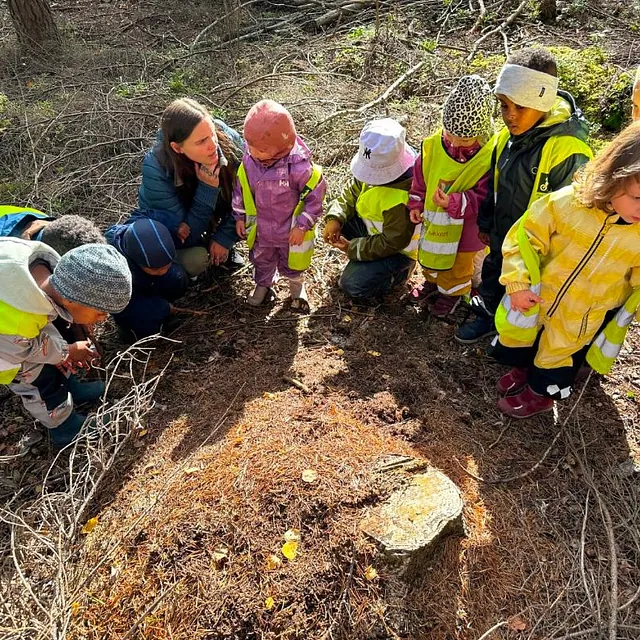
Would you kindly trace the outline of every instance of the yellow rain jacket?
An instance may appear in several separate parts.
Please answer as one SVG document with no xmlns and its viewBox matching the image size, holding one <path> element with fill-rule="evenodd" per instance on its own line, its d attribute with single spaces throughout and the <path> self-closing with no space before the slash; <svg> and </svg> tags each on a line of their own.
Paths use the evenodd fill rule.
<svg viewBox="0 0 640 640">
<path fill-rule="evenodd" d="M 575 200 L 573 186 L 568 186 L 535 202 L 528 211 L 523 227 L 530 244 L 540 258 L 541 290 L 542 303 L 538 317 L 538 329 L 545 326 L 535 360 L 535 366 L 546 369 L 572 366 L 571 356 L 592 342 L 603 322 L 607 312 L 623 305 L 635 287 L 640 287 L 640 224 L 617 224 L 620 216 L 585 207 Z M 531 280 L 520 252 L 518 242 L 518 222 L 509 231 L 503 245 L 504 262 L 500 281 L 506 288 L 508 294 L 530 288 Z M 508 347 L 526 346 L 501 334 L 500 342 Z"/>
</svg>

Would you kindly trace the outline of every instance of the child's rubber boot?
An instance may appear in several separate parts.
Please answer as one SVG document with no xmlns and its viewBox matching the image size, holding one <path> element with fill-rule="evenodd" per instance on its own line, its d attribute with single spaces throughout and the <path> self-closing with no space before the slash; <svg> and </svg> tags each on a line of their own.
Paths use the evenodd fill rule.
<svg viewBox="0 0 640 640">
<path fill-rule="evenodd" d="M 49 432 L 52 444 L 56 447 L 61 448 L 70 444 L 80 431 L 87 417 L 74 411 L 69 416 L 66 420 L 56 427 L 49 429 Z"/>
<path fill-rule="evenodd" d="M 75 405 L 92 404 L 98 401 L 103 395 L 105 391 L 105 386 L 104 382 L 100 381 L 81 382 L 75 375 L 72 375 L 69 380 L 69 392 L 70 392 Z"/>
<path fill-rule="evenodd" d="M 526 368 L 514 367 L 506 374 L 501 377 L 498 381 L 496 387 L 500 395 L 505 396 L 515 394 L 522 390 L 527 383 L 528 377 L 528 371 Z"/>
<path fill-rule="evenodd" d="M 247 303 L 251 306 L 257 307 L 261 305 L 265 300 L 271 288 L 259 285 L 256 285 L 253 291 L 247 298 Z"/>
<path fill-rule="evenodd" d="M 289 278 L 289 285 L 291 304 L 291 310 L 300 313 L 308 313 L 310 309 L 303 276 L 298 278 Z"/>
<path fill-rule="evenodd" d="M 496 331 L 493 318 L 481 316 L 477 316 L 472 322 L 462 325 L 456 329 L 454 336 L 457 341 L 462 344 L 473 344 L 485 337 L 495 335 Z"/>
<path fill-rule="evenodd" d="M 460 296 L 453 296 L 439 295 L 431 308 L 430 312 L 432 316 L 439 319 L 443 319 L 455 311 L 460 302 Z"/>
<path fill-rule="evenodd" d="M 528 384 L 518 394 L 505 397 L 498 401 L 498 409 L 504 414 L 510 417 L 518 419 L 525 419 L 553 409 L 554 403 L 553 399 L 534 392 Z"/>
</svg>

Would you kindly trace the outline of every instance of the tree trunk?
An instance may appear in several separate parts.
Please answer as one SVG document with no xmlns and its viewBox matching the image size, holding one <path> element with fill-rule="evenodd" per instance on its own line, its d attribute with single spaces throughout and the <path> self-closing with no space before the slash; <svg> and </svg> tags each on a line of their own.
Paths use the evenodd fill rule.
<svg viewBox="0 0 640 640">
<path fill-rule="evenodd" d="M 30 49 L 49 49 L 59 44 L 60 38 L 49 4 L 49 0 L 8 0 L 9 11 L 19 42 Z"/>
<path fill-rule="evenodd" d="M 546 22 L 552 22 L 556 20 L 557 14 L 557 9 L 556 0 L 539 0 L 538 15 L 541 21 Z"/>
</svg>

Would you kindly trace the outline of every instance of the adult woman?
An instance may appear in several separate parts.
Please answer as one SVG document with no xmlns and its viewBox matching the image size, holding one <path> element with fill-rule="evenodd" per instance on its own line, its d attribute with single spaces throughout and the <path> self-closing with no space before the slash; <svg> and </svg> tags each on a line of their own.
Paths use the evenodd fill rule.
<svg viewBox="0 0 640 640">
<path fill-rule="evenodd" d="M 220 120 L 214 120 L 203 106 L 191 99 L 184 98 L 173 101 L 164 111 L 156 143 L 145 156 L 142 169 L 142 180 L 139 192 L 139 210 L 133 215 L 152 218 L 167 226 L 177 247 L 177 260 L 192 277 L 204 271 L 209 263 L 232 266 L 236 259 L 232 248 L 238 238 L 231 212 L 231 201 L 233 184 L 243 151 L 243 142 L 238 133 Z"/>
</svg>

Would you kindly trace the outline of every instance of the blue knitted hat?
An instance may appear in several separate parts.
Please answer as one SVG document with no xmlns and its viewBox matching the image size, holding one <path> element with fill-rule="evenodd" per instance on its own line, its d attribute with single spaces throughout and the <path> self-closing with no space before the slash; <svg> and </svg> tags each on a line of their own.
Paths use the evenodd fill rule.
<svg viewBox="0 0 640 640">
<path fill-rule="evenodd" d="M 150 219 L 141 219 L 130 224 L 123 235 L 122 248 L 125 256 L 141 267 L 156 268 L 164 267 L 175 259 L 176 253 L 174 241 L 167 227 L 160 223 Z"/>
<path fill-rule="evenodd" d="M 111 313 L 119 313 L 127 306 L 131 297 L 132 285 L 131 275 L 127 261 L 114 247 L 106 244 L 87 244 L 71 250 L 62 256 L 55 268 L 50 282 L 57 293 L 65 299 L 99 311 Z"/>
</svg>

